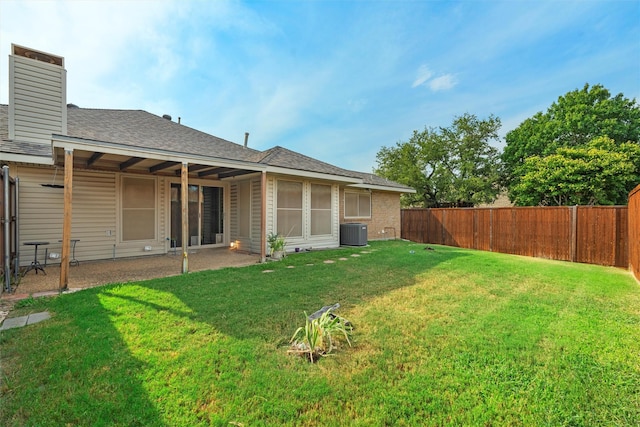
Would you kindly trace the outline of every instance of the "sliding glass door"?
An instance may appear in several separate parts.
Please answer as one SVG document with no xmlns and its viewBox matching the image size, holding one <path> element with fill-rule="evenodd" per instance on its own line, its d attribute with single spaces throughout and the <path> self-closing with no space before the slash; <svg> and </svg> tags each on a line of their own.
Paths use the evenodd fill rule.
<svg viewBox="0 0 640 427">
<path fill-rule="evenodd" d="M 224 243 L 223 202 L 223 188 L 194 185 L 188 185 L 188 211 L 189 237 L 188 246 L 194 246 L 220 244 Z M 182 247 L 182 197 L 180 184 L 171 184 L 171 242 L 173 247 Z"/>
</svg>

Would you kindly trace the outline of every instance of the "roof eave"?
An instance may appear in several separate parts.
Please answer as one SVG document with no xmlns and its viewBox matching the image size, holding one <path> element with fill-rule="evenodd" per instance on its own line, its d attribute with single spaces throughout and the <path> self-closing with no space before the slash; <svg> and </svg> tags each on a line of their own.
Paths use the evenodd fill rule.
<svg viewBox="0 0 640 427">
<path fill-rule="evenodd" d="M 387 186 L 380 185 L 366 184 L 358 184 L 350 185 L 347 187 L 354 188 L 367 189 L 384 191 L 393 192 L 404 193 L 408 193 L 415 194 L 417 191 L 411 188 L 403 188 Z"/>
<path fill-rule="evenodd" d="M 110 154 L 149 158 L 166 161 L 173 161 L 187 163 L 210 164 L 214 166 L 237 168 L 256 171 L 263 171 L 267 167 L 256 163 L 209 156 L 199 155 L 167 150 L 135 147 L 129 145 L 116 143 L 92 140 L 62 135 L 53 135 L 52 140 L 52 149 L 75 149 L 89 151 L 98 151 Z"/>
<path fill-rule="evenodd" d="M 284 175 L 289 175 L 299 177 L 327 180 L 350 184 L 362 184 L 363 180 L 359 178 L 344 176 L 315 172 L 280 167 L 272 166 L 268 166 L 266 170 L 269 173 Z"/>
</svg>

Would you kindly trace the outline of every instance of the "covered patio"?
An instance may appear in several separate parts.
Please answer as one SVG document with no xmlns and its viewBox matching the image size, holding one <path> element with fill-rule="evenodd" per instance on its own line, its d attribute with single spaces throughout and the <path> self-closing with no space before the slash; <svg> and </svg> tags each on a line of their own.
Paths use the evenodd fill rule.
<svg viewBox="0 0 640 427">
<path fill-rule="evenodd" d="M 72 290 L 93 287 L 111 283 L 123 283 L 179 275 L 181 270 L 182 258 L 182 250 L 175 253 L 171 252 L 165 255 L 160 255 L 97 261 L 80 261 L 79 266 L 70 266 L 68 288 Z M 195 250 L 189 250 L 188 257 L 191 272 L 252 265 L 260 262 L 260 255 L 240 252 L 227 248 L 204 248 Z M 14 292 L 17 295 L 30 295 L 42 292 L 59 290 L 60 264 L 45 266 L 46 275 L 32 271 L 23 276 Z"/>
<path fill-rule="evenodd" d="M 190 210 L 188 197 L 191 180 L 195 178 L 202 180 L 226 180 L 249 174 L 261 174 L 261 213 L 260 217 L 261 243 L 260 256 L 256 259 L 264 261 L 266 257 L 265 207 L 266 173 L 264 166 L 252 162 L 214 158 L 192 153 L 183 153 L 165 149 L 152 149 L 58 135 L 53 136 L 53 165 L 64 168 L 64 218 L 62 230 L 62 250 L 60 267 L 56 271 L 58 290 L 63 291 L 69 288 L 77 287 L 70 275 L 72 215 L 73 208 L 72 193 L 75 170 L 94 170 L 131 173 L 150 176 L 179 177 L 179 184 L 181 207 L 178 237 L 183 244 L 178 244 L 180 253 L 177 262 L 163 263 L 167 271 L 154 277 L 160 277 L 210 268 L 205 264 L 198 266 L 197 261 L 190 265 L 195 260 L 187 252 L 190 230 Z M 151 264 L 146 258 L 139 265 L 144 266 Z M 114 275 L 109 274 L 105 277 L 112 283 Z M 229 238 L 228 231 L 224 231 L 221 235 Z M 87 277 L 84 282 L 99 280 Z M 120 280 L 129 281 L 128 274 Z M 204 247 L 193 251 L 205 251 Z M 153 216 L 158 215 L 154 207 Z M 139 222 L 136 226 L 140 227 L 144 224 Z M 166 256 L 176 255 L 174 251 Z"/>
</svg>

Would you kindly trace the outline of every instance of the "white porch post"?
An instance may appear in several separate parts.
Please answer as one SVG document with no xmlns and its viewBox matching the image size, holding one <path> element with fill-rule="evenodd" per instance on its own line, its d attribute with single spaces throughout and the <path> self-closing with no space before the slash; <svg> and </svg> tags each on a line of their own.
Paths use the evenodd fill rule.
<svg viewBox="0 0 640 427">
<path fill-rule="evenodd" d="M 70 247 L 72 220 L 72 193 L 73 171 L 73 149 L 64 149 L 64 206 L 63 210 L 64 214 L 62 240 L 62 249 L 59 288 L 61 292 L 67 289 L 69 276 Z"/>
<path fill-rule="evenodd" d="M 189 242 L 188 205 L 188 162 L 182 162 L 181 177 L 181 199 L 182 221 L 182 274 L 188 273 L 188 246 Z"/>
</svg>

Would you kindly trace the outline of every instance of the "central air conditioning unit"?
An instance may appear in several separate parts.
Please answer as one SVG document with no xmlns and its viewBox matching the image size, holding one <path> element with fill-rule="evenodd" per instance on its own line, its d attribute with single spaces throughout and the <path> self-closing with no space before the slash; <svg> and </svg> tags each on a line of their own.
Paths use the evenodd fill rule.
<svg viewBox="0 0 640 427">
<path fill-rule="evenodd" d="M 340 245 L 349 246 L 366 246 L 368 240 L 367 225 L 363 223 L 344 223 L 340 225 Z"/>
</svg>

